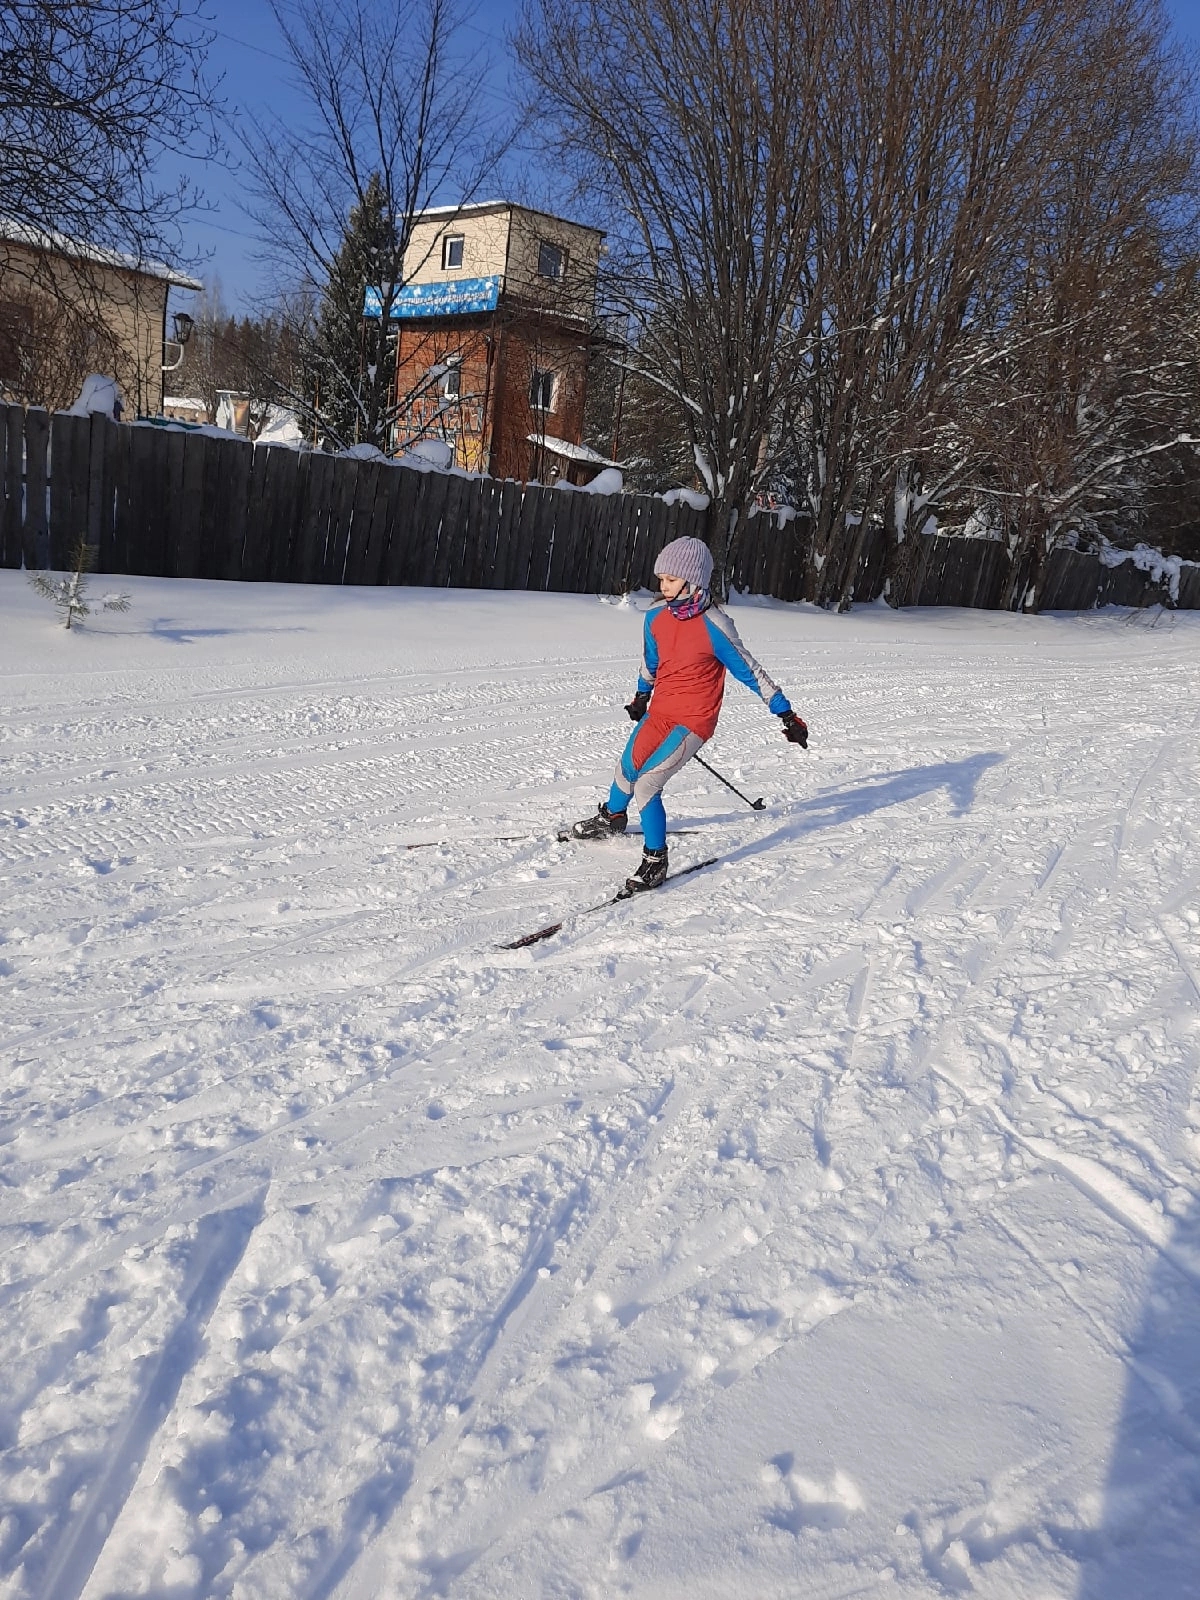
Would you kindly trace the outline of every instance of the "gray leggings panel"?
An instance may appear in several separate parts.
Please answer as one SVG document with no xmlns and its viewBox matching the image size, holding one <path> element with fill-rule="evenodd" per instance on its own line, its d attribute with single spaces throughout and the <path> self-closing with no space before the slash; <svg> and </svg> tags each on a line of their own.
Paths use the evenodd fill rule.
<svg viewBox="0 0 1200 1600">
<path fill-rule="evenodd" d="M 632 784 L 627 779 L 619 762 L 613 779 L 617 787 L 624 792 L 632 795 L 639 809 L 654 796 L 660 794 L 666 783 L 708 742 L 698 735 L 689 731 L 674 750 L 663 760 L 642 770 Z"/>
</svg>

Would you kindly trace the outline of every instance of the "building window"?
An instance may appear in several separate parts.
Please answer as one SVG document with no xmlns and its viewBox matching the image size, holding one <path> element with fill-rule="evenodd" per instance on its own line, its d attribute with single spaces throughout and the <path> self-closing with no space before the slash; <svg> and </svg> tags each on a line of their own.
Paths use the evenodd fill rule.
<svg viewBox="0 0 1200 1600">
<path fill-rule="evenodd" d="M 442 244 L 442 270 L 461 268 L 463 264 L 464 244 L 464 236 L 460 234 L 444 236 Z"/>
<path fill-rule="evenodd" d="M 559 281 L 565 276 L 566 262 L 566 251 L 561 247 L 548 241 L 541 241 L 539 245 L 538 262 L 538 275 L 543 278 Z"/>
<path fill-rule="evenodd" d="M 533 410 L 553 411 L 555 407 L 557 384 L 557 375 L 553 372 L 534 368 L 530 389 L 530 405 Z"/>
<path fill-rule="evenodd" d="M 448 399 L 457 400 L 461 397 L 461 355 L 446 356 L 443 363 L 444 369 L 440 383 L 440 391 L 443 397 Z"/>
</svg>

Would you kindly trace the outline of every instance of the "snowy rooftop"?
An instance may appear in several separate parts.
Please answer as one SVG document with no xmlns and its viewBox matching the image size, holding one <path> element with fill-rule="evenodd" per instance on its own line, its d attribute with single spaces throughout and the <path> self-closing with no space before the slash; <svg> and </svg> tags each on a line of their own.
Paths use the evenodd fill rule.
<svg viewBox="0 0 1200 1600">
<path fill-rule="evenodd" d="M 520 211 L 532 216 L 546 218 L 553 221 L 566 222 L 572 227 L 593 233 L 600 237 L 604 237 L 604 230 L 533 207 L 526 206 L 514 201 L 502 199 L 494 199 L 486 201 L 427 208 L 417 214 L 416 220 L 429 220 L 467 216 L 496 211 Z"/>
<path fill-rule="evenodd" d="M 200 291 L 204 286 L 201 281 L 163 262 L 138 257 L 74 238 L 53 230 L 39 229 L 10 218 L 0 218 L 0 239 L 30 248 L 128 271 L 144 276 L 164 280 L 173 286 Z"/>
<path fill-rule="evenodd" d="M 585 445 L 564 440 L 555 436 L 536 433 L 526 435 L 528 442 L 544 447 L 553 454 L 566 459 L 600 467 L 619 467 L 620 463 L 605 457 Z"/>
</svg>

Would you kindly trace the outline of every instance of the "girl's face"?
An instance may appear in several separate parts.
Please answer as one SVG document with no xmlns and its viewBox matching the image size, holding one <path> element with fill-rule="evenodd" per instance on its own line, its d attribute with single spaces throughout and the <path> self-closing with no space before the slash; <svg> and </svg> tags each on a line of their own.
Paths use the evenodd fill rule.
<svg viewBox="0 0 1200 1600">
<path fill-rule="evenodd" d="M 671 602 L 679 598 L 688 586 L 684 579 L 663 574 L 660 577 L 660 591 L 664 599 Z"/>
</svg>

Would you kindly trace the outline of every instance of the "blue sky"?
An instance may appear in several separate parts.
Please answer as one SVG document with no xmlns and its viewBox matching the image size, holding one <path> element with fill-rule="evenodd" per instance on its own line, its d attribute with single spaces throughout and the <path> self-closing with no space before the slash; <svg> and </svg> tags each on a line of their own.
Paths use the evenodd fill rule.
<svg viewBox="0 0 1200 1600">
<path fill-rule="evenodd" d="M 233 110 L 274 111 L 284 116 L 298 114 L 300 104 L 288 81 L 288 69 L 267 0 L 209 0 L 217 34 L 211 53 L 212 70 L 223 75 L 222 95 Z M 240 207 L 241 180 L 236 172 L 212 167 L 191 169 L 192 178 L 202 186 L 214 211 L 186 224 L 187 249 L 204 257 L 198 275 L 206 281 L 218 277 L 226 304 L 234 311 L 247 311 L 258 297 L 270 297 L 271 277 L 255 260 L 253 229 Z M 491 60 L 492 94 L 505 96 L 509 70 L 503 36 L 516 17 L 519 0 L 480 0 L 473 14 L 470 38 Z M 1168 9 L 1181 36 L 1200 49 L 1200 0 L 1168 0 Z M 178 295 L 178 306 L 186 306 L 189 296 Z"/>
<path fill-rule="evenodd" d="M 210 54 L 210 70 L 223 78 L 220 95 L 232 111 L 274 112 L 285 117 L 300 116 L 303 106 L 289 81 L 289 68 L 267 0 L 210 0 L 207 9 L 217 33 Z M 211 211 L 186 222 L 186 249 L 203 257 L 197 274 L 205 281 L 218 277 L 226 305 L 233 311 L 247 311 L 258 296 L 270 297 L 271 275 L 255 258 L 257 248 L 253 225 L 241 210 L 242 180 L 237 170 L 237 139 L 231 139 L 231 169 L 193 164 L 186 169 L 193 182 L 203 189 Z M 515 21 L 519 0 L 484 0 L 474 8 L 466 39 L 469 47 L 478 47 L 490 62 L 491 93 L 505 97 L 509 72 L 504 30 Z M 183 308 L 191 297 L 177 291 L 172 304 Z"/>
</svg>

